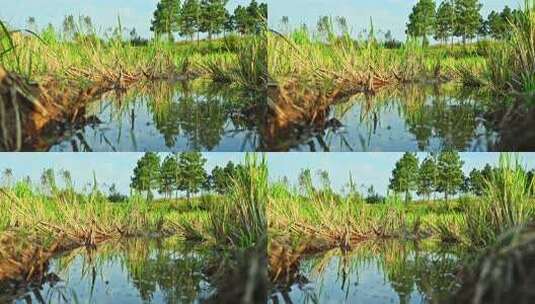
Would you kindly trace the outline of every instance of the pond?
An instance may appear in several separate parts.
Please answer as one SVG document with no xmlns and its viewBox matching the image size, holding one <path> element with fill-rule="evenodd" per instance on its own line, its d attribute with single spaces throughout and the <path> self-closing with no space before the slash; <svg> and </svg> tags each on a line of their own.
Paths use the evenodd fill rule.
<svg viewBox="0 0 535 304">
<path fill-rule="evenodd" d="M 176 152 L 196 150 L 201 151 L 309 151 L 313 152 L 332 151 L 438 151 L 452 149 L 459 151 L 532 151 L 535 147 L 535 134 L 533 130 L 535 107 L 525 108 L 512 105 L 498 107 L 499 102 L 490 100 L 481 93 L 463 90 L 454 85 L 409 85 L 401 87 L 383 89 L 374 96 L 358 95 L 347 101 L 337 103 L 314 115 L 314 123 L 299 121 L 281 124 L 261 106 L 255 107 L 250 105 L 265 105 L 265 95 L 215 85 L 207 81 L 197 80 L 186 82 L 157 82 L 141 84 L 121 94 L 115 92 L 107 94 L 97 101 L 89 104 L 78 113 L 76 122 L 64 122 L 47 125 L 39 134 L 23 134 L 22 151 L 35 151 L 73 152 L 82 151 L 151 151 Z M 0 144 L 4 141 L 0 131 Z"/>
<path fill-rule="evenodd" d="M 252 150 L 254 145 L 251 131 L 242 125 L 235 112 L 239 105 L 258 102 L 258 94 L 240 90 L 218 86 L 208 81 L 196 80 L 185 82 L 161 82 L 141 83 L 124 92 L 109 92 L 99 99 L 85 106 L 78 114 L 75 122 L 68 121 L 46 125 L 40 134 L 25 134 L 22 150 L 29 151 L 75 152 L 156 151 L 187 151 L 191 150 L 216 151 Z"/>
<path fill-rule="evenodd" d="M 329 108 L 325 116 L 326 123 L 322 123 L 322 127 L 313 126 L 297 133 L 293 130 L 287 136 L 291 144 L 286 143 L 283 149 L 298 151 L 438 151 L 449 149 L 461 151 L 488 151 L 504 149 L 516 150 L 533 148 L 533 144 L 529 147 L 522 147 L 526 143 L 525 139 L 513 138 L 498 129 L 504 125 L 497 119 L 496 106 L 500 102 L 475 91 L 467 91 L 450 84 L 437 85 L 409 85 L 401 87 L 383 89 L 374 96 L 357 95 L 346 102 L 340 102 Z M 529 127 L 524 126 L 521 130 L 533 139 L 535 134 Z"/>
<path fill-rule="evenodd" d="M 457 248 L 443 248 L 430 244 L 390 240 L 392 241 L 366 242 L 348 252 L 343 252 L 339 249 L 332 250 L 324 253 L 307 257 L 301 261 L 296 281 L 284 286 L 278 286 L 271 292 L 270 303 L 360 303 L 368 304 L 381 303 L 417 303 L 442 302 L 459 287 L 455 275 L 459 268 L 460 252 Z"/>
<path fill-rule="evenodd" d="M 82 248 L 60 255 L 50 262 L 47 276 L 43 283 L 13 293 L 3 294 L 0 290 L 0 303 L 227 303 L 243 296 L 243 290 L 247 282 L 266 282 L 258 279 L 261 272 L 250 278 L 249 266 L 257 257 L 249 252 L 232 255 L 219 253 L 204 247 L 182 241 L 176 238 L 158 239 L 141 238 L 103 244 L 92 250 Z M 255 286 L 260 291 L 251 295 L 265 299 L 265 286 Z M 229 286 L 227 279 L 235 285 Z"/>
</svg>

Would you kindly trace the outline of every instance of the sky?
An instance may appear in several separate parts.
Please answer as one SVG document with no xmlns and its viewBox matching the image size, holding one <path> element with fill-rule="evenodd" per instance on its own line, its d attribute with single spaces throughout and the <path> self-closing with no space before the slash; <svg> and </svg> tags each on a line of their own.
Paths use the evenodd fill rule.
<svg viewBox="0 0 535 304">
<path fill-rule="evenodd" d="M 125 194 L 129 193 L 130 178 L 137 161 L 143 153 L 48 153 L 0 153 L 0 173 L 10 167 L 14 172 L 15 178 L 19 180 L 29 176 L 33 182 L 38 182 L 44 169 L 53 168 L 58 172 L 62 168 L 70 171 L 76 188 L 80 190 L 93 181 L 94 171 L 101 189 L 108 189 L 111 184 L 116 184 L 118 190 Z M 356 183 L 360 186 L 364 184 L 363 191 L 372 184 L 379 194 L 386 194 L 389 179 L 395 163 L 401 157 L 403 153 L 309 153 L 298 152 L 294 153 L 266 153 L 271 180 L 279 180 L 284 176 L 288 177 L 291 183 L 296 184 L 298 175 L 302 169 L 309 168 L 315 173 L 319 169 L 328 170 L 334 189 L 341 190 L 343 186 L 347 184 L 350 172 Z M 474 168 L 482 168 L 487 163 L 496 164 L 500 153 L 460 153 L 465 165 L 463 169 L 466 175 Z M 238 163 L 243 161 L 246 153 L 202 153 L 207 160 L 206 170 L 210 172 L 215 165 L 225 165 L 229 160 Z M 520 153 L 520 158 L 527 168 L 535 168 L 535 153 Z M 417 153 L 421 160 L 426 157 L 427 153 Z M 161 153 L 162 158 L 167 154 Z"/>
<path fill-rule="evenodd" d="M 405 40 L 405 29 L 408 18 L 413 6 L 417 3 L 417 0 L 328 0 L 268 0 L 268 6 L 269 26 L 276 29 L 280 29 L 280 21 L 283 16 L 288 16 L 292 27 L 298 26 L 304 23 L 308 26 L 315 28 L 319 16 L 344 16 L 353 30 L 353 34 L 356 35 L 364 29 L 369 28 L 371 16 L 375 28 L 384 32 L 391 30 L 394 37 L 399 40 Z M 523 0 L 479 0 L 483 4 L 482 15 L 486 17 L 493 10 L 501 10 L 507 5 L 512 8 L 519 8 Z M 437 7 L 441 1 L 437 0 Z"/>
<path fill-rule="evenodd" d="M 106 29 L 117 26 L 118 15 L 120 16 L 123 27 L 130 29 L 134 26 L 138 34 L 142 37 L 147 38 L 152 36 L 150 29 L 150 24 L 153 13 L 159 0 L 45 0 L 2 0 L 0 7 L 0 19 L 5 21 L 13 27 L 18 28 L 22 28 L 27 25 L 26 20 L 31 16 L 36 18 L 37 25 L 40 29 L 50 23 L 57 27 L 61 26 L 64 16 L 72 14 L 76 17 L 82 15 L 90 16 L 97 27 L 102 34 Z M 237 5 L 248 5 L 251 0 L 230 0 L 226 8 L 232 12 Z"/>
</svg>

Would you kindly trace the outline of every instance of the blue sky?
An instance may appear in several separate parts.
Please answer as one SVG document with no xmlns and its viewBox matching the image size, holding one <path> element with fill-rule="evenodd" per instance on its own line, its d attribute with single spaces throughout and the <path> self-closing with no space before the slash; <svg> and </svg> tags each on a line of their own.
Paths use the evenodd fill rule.
<svg viewBox="0 0 535 304">
<path fill-rule="evenodd" d="M 293 27 L 304 23 L 315 28 L 319 16 L 342 16 L 346 17 L 353 30 L 354 34 L 357 34 L 363 30 L 369 28 L 370 20 L 372 16 L 374 25 L 376 29 L 385 32 L 390 29 L 396 39 L 405 40 L 405 25 L 412 8 L 417 2 L 417 0 L 328 0 L 268 0 L 269 20 L 269 25 L 273 28 L 279 28 L 281 17 L 288 16 Z M 519 7 L 523 0 L 480 0 L 483 5 L 482 15 L 486 17 L 493 10 L 502 10 L 505 5 L 515 8 Z M 442 1 L 437 0 L 437 5 Z"/>
<path fill-rule="evenodd" d="M 0 171 L 9 168 L 13 169 L 16 178 L 20 179 L 29 176 L 33 181 L 37 182 L 43 170 L 47 168 L 54 168 L 57 172 L 61 169 L 66 169 L 70 171 L 78 189 L 82 189 L 86 184 L 92 182 L 94 170 L 101 187 L 115 183 L 121 192 L 128 193 L 131 174 L 137 160 L 143 154 L 137 153 L 0 153 Z M 270 169 L 270 176 L 274 181 L 287 175 L 292 183 L 296 182 L 299 172 L 304 168 L 310 168 L 315 172 L 319 169 L 324 169 L 329 172 L 334 188 L 340 190 L 347 182 L 350 171 L 357 185 L 373 185 L 378 192 L 384 194 L 386 191 L 391 171 L 396 161 L 401 157 L 402 153 L 267 153 L 266 155 Z M 474 167 L 482 168 L 486 163 L 496 163 L 499 153 L 460 153 L 465 163 L 464 169 L 467 174 Z M 216 165 L 225 165 L 230 159 L 234 162 L 241 162 L 244 158 L 245 153 L 203 153 L 208 160 L 206 168 L 210 170 Z M 530 168 L 535 168 L 535 153 L 520 153 L 523 164 Z M 428 154 L 419 152 L 418 156 L 422 159 Z"/>
<path fill-rule="evenodd" d="M 90 16 L 97 27 L 104 31 L 108 28 L 113 27 L 117 25 L 117 16 L 120 15 L 123 26 L 130 29 L 134 26 L 140 36 L 147 37 L 153 36 L 150 30 L 150 23 L 154 9 L 159 0 L 45 0 L 2 0 L 0 7 L 0 19 L 7 21 L 9 24 L 17 28 L 24 27 L 29 16 L 35 17 L 39 27 L 46 26 L 49 22 L 56 26 L 61 26 L 64 16 L 71 14 L 75 16 L 84 15 Z M 232 12 L 237 5 L 247 5 L 251 0 L 230 0 L 227 7 Z"/>
</svg>

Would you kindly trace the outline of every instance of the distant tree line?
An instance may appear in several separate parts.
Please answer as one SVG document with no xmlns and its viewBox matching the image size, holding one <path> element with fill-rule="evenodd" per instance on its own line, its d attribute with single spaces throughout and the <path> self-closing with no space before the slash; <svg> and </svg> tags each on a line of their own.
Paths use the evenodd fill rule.
<svg viewBox="0 0 535 304">
<path fill-rule="evenodd" d="M 392 176 L 390 180 L 389 189 L 397 193 L 405 193 L 405 202 L 411 201 L 411 194 L 415 192 L 429 201 L 433 193 L 443 193 L 446 201 L 452 196 L 458 193 L 471 193 L 478 196 L 483 194 L 488 182 L 499 168 L 493 168 L 488 164 L 482 169 L 473 169 L 466 177 L 462 169 L 464 164 L 458 152 L 446 151 L 437 154 L 433 153 L 428 156 L 420 163 L 415 153 L 405 153 L 401 159 L 397 162 L 392 172 Z M 527 172 L 528 178 L 526 188 L 532 182 L 535 174 L 535 169 Z"/>
<path fill-rule="evenodd" d="M 153 152 L 147 152 L 138 160 L 131 179 L 131 188 L 140 192 L 145 192 L 148 200 L 153 199 L 153 191 L 157 191 L 166 198 L 171 198 L 174 192 L 176 198 L 180 192 L 185 192 L 188 199 L 193 195 L 202 190 L 209 191 L 213 191 L 220 194 L 225 194 L 232 184 L 233 178 L 243 169 L 242 165 L 228 162 L 225 167 L 215 166 L 209 175 L 205 170 L 206 159 L 198 152 L 186 152 L 178 154 L 172 154 L 168 155 L 162 160 L 158 154 Z"/>
<path fill-rule="evenodd" d="M 440 3 L 437 9 L 435 0 L 419 0 L 412 10 L 407 25 L 406 33 L 410 36 L 415 37 L 421 37 L 424 44 L 428 44 L 428 37 L 432 35 L 435 40 L 446 43 L 451 39 L 452 43 L 454 38 L 457 37 L 461 39 L 463 43 L 477 37 L 491 37 L 497 39 L 503 39 L 507 38 L 511 22 L 515 22 L 517 16 L 524 13 L 519 10 L 512 10 L 506 6 L 502 12 L 492 11 L 485 20 L 480 13 L 482 6 L 479 0 L 445 0 Z"/>
<path fill-rule="evenodd" d="M 196 33 L 198 38 L 200 33 L 207 33 L 209 40 L 215 35 L 223 33 L 237 32 L 241 34 L 252 34 L 259 33 L 265 26 L 267 18 L 267 4 L 263 3 L 259 4 L 257 1 L 253 0 L 246 7 L 238 5 L 235 9 L 232 15 L 226 8 L 227 0 L 184 0 L 183 4 L 180 0 L 161 0 L 157 5 L 152 22 L 151 30 L 158 36 L 162 34 L 167 34 L 169 40 L 174 40 L 174 34 L 192 39 L 193 40 Z"/>
</svg>

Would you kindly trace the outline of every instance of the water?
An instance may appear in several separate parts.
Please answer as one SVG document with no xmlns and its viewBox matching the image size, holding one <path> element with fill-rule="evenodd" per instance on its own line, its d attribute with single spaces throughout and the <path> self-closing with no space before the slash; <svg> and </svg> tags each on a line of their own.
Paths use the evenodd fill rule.
<svg viewBox="0 0 535 304">
<path fill-rule="evenodd" d="M 448 149 L 463 151 L 482 151 L 495 150 L 500 139 L 489 116 L 487 107 L 488 101 L 485 97 L 475 92 L 464 92 L 453 86 L 434 86 L 417 85 L 398 88 L 386 89 L 371 97 L 360 95 L 332 107 L 327 115 L 328 119 L 334 123 L 328 123 L 326 128 L 311 132 L 298 140 L 291 150 L 302 151 L 438 151 Z"/>
<path fill-rule="evenodd" d="M 234 114 L 235 104 L 251 103 L 255 97 L 246 92 L 218 87 L 202 81 L 179 83 L 153 83 L 131 89 L 123 96 L 107 95 L 101 100 L 88 105 L 84 114 L 86 123 L 80 126 L 68 126 L 61 137 L 53 136 L 48 151 L 187 151 L 191 150 L 214 151 L 252 150 L 254 145 L 251 141 L 251 132 L 241 124 Z"/>
<path fill-rule="evenodd" d="M 459 252 L 454 248 L 442 248 L 429 244 L 421 244 L 410 242 L 387 241 L 383 242 L 369 242 L 362 244 L 350 252 L 342 252 L 338 249 L 306 258 L 301 263 L 299 269 L 300 273 L 296 282 L 292 282 L 289 286 L 278 286 L 272 293 L 269 303 L 363 303 L 367 304 L 382 303 L 418 303 L 439 302 L 447 298 L 458 286 L 455 278 L 455 274 L 459 263 Z"/>
<path fill-rule="evenodd" d="M 118 96 L 114 93 L 108 94 L 98 101 L 91 103 L 78 114 L 78 120 L 74 123 L 66 122 L 48 127 L 42 134 L 26 137 L 31 139 L 24 142 L 22 151 L 169 151 L 175 152 L 195 150 L 204 151 L 437 151 L 449 149 L 461 151 L 530 151 L 535 149 L 535 132 L 531 129 L 534 110 L 503 108 L 498 107 L 499 102 L 474 91 L 464 91 L 453 85 L 416 85 L 381 90 L 376 96 L 370 97 L 359 95 L 346 102 L 337 103 L 321 113 L 322 121 L 309 126 L 301 122 L 294 122 L 282 129 L 259 109 L 239 112 L 253 104 L 265 104 L 265 96 L 218 86 L 198 80 L 190 82 L 175 83 L 159 82 L 137 86 Z"/>
<path fill-rule="evenodd" d="M 234 301 L 248 280 L 247 271 L 237 262 L 222 258 L 222 254 L 197 245 L 172 238 L 168 239 L 132 239 L 100 245 L 96 250 L 78 249 L 60 256 L 52 260 L 49 266 L 47 278 L 44 283 L 25 290 L 19 290 L 17 295 L 3 295 L 0 291 L 0 302 L 5 303 L 96 303 L 222 303 Z M 230 279 L 233 284 L 231 289 L 222 278 Z"/>
</svg>

